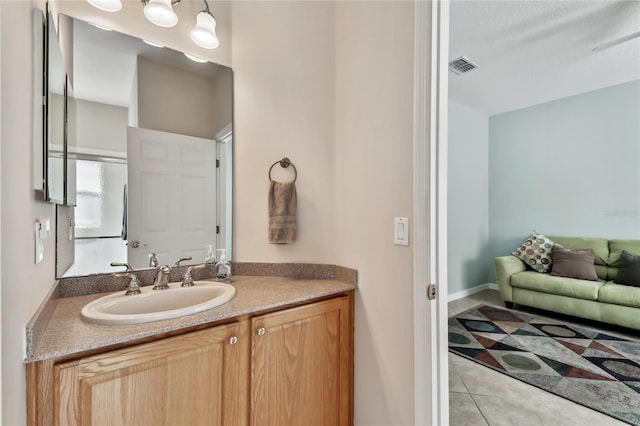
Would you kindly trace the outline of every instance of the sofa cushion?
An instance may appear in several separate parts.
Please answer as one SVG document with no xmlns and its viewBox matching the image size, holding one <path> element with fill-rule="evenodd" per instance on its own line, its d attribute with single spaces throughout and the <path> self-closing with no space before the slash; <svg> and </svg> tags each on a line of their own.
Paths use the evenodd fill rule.
<svg viewBox="0 0 640 426">
<path fill-rule="evenodd" d="M 510 282 L 513 287 L 572 297 L 589 300 L 598 300 L 598 292 L 604 282 L 598 281 L 590 281 L 571 278 L 559 277 L 546 274 L 541 274 L 531 271 L 524 271 L 511 276 Z"/>
<path fill-rule="evenodd" d="M 611 267 L 620 268 L 620 260 L 622 251 L 625 250 L 635 255 L 640 255 L 640 240 L 609 240 L 609 254 L 608 265 Z"/>
<path fill-rule="evenodd" d="M 599 291 L 598 297 L 598 301 L 601 302 L 640 308 L 640 288 L 636 287 L 618 284 L 611 282 L 606 282 Z"/>
<path fill-rule="evenodd" d="M 577 250 L 592 249 L 595 257 L 594 262 L 596 266 L 596 271 L 600 279 L 605 280 L 609 279 L 607 273 L 607 268 L 609 257 L 609 242 L 607 239 L 599 238 L 564 237 L 558 236 L 549 236 L 555 243 L 572 250 Z"/>
<path fill-rule="evenodd" d="M 538 272 L 549 272 L 552 263 L 551 252 L 554 242 L 543 235 L 533 231 L 512 254 L 520 259 L 532 269 Z"/>
<path fill-rule="evenodd" d="M 593 281 L 598 281 L 598 276 L 596 273 L 594 262 L 594 255 L 592 249 L 581 250 L 575 251 L 554 245 L 552 252 L 552 268 L 551 275 L 564 277 L 581 279 Z"/>
<path fill-rule="evenodd" d="M 615 282 L 620 284 L 640 287 L 640 256 L 632 254 L 625 250 L 623 250 L 621 255 L 620 266 Z"/>
</svg>

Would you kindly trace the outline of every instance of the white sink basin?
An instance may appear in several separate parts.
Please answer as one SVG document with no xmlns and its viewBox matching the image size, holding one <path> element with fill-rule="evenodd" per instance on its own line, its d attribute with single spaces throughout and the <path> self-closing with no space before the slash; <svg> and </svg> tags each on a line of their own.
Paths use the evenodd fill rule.
<svg viewBox="0 0 640 426">
<path fill-rule="evenodd" d="M 181 287 L 181 283 L 169 283 L 170 289 L 164 290 L 152 290 L 152 286 L 142 287 L 142 294 L 125 296 L 123 291 L 102 297 L 84 306 L 81 312 L 82 319 L 88 322 L 102 324 L 135 324 L 175 318 L 204 311 L 221 305 L 232 299 L 235 294 L 235 288 L 228 284 L 205 281 L 195 281 L 195 287 Z"/>
</svg>

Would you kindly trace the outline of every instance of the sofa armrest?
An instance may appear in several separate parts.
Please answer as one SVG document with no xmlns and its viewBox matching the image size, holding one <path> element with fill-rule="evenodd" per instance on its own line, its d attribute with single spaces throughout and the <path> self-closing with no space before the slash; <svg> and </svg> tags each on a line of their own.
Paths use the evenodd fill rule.
<svg viewBox="0 0 640 426">
<path fill-rule="evenodd" d="M 496 257 L 494 261 L 494 266 L 497 282 L 502 299 L 506 302 L 513 302 L 512 293 L 513 291 L 510 282 L 511 276 L 519 272 L 526 271 L 526 264 L 518 258 L 512 255 Z"/>
</svg>

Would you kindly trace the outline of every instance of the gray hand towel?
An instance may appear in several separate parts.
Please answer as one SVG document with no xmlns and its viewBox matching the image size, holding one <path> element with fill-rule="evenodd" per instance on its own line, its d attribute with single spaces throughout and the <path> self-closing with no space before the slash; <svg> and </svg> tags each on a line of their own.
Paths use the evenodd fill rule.
<svg viewBox="0 0 640 426">
<path fill-rule="evenodd" d="M 275 244 L 282 244 L 291 243 L 296 240 L 297 232 L 297 223 L 296 219 L 297 211 L 297 196 L 294 182 L 289 182 L 283 183 L 271 181 L 270 186 L 268 199 L 269 205 L 269 242 Z"/>
</svg>

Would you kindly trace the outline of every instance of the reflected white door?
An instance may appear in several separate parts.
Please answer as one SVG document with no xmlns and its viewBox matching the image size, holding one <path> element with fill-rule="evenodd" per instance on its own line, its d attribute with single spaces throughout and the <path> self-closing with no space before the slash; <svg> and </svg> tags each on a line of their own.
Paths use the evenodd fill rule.
<svg viewBox="0 0 640 426">
<path fill-rule="evenodd" d="M 215 142 L 212 140 L 145 129 L 129 127 L 127 144 L 128 184 L 127 228 L 128 260 L 133 267 L 148 267 L 148 254 L 152 252 L 157 254 L 161 264 L 171 264 L 181 257 L 192 256 L 194 264 L 204 259 L 206 245 L 216 243 L 216 222 Z"/>
</svg>

